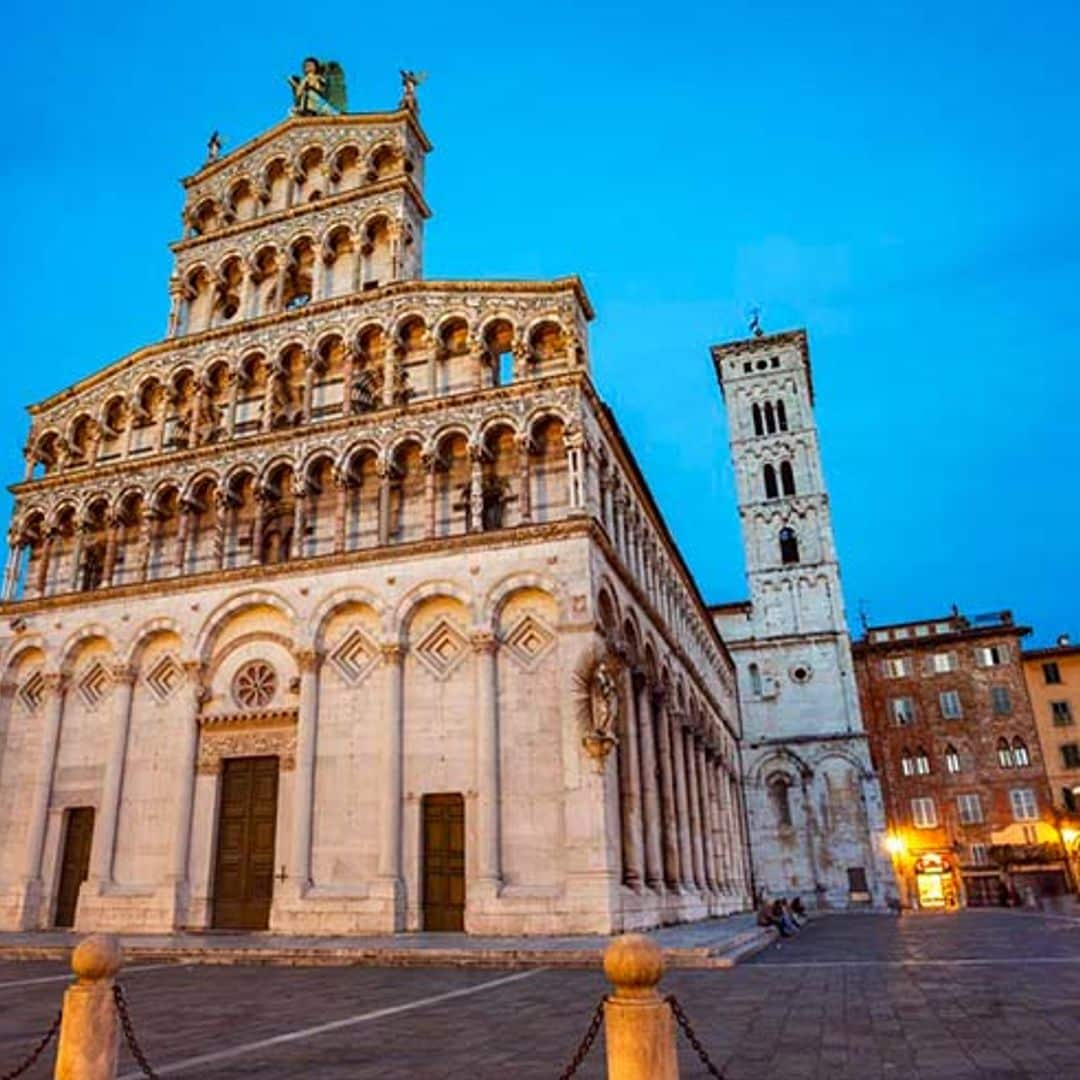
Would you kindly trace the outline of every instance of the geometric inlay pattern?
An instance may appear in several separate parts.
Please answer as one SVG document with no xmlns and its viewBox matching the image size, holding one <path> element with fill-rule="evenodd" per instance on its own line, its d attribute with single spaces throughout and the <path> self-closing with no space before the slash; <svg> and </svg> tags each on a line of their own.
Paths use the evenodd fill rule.
<svg viewBox="0 0 1080 1080">
<path fill-rule="evenodd" d="M 265 661 L 257 660 L 246 664 L 239 669 L 233 679 L 232 694 L 237 704 L 246 709 L 264 709 L 273 699 L 277 685 L 277 676 L 273 667 Z"/>
<path fill-rule="evenodd" d="M 437 678 L 446 679 L 459 664 L 468 651 L 468 642 L 464 635 L 450 622 L 444 619 L 431 627 L 412 651 Z"/>
<path fill-rule="evenodd" d="M 78 692 L 88 707 L 93 708 L 98 705 L 107 692 L 110 680 L 109 675 L 103 664 L 95 661 L 80 678 L 78 684 Z"/>
<path fill-rule="evenodd" d="M 24 682 L 18 691 L 18 695 L 25 708 L 30 712 L 36 711 L 40 706 L 44 698 L 46 687 L 44 676 L 41 671 L 37 669 Z"/>
<path fill-rule="evenodd" d="M 504 640 L 505 645 L 511 655 L 526 668 L 533 668 L 552 647 L 556 639 L 554 633 L 530 613 L 526 613 L 514 626 Z"/>
<path fill-rule="evenodd" d="M 159 702 L 164 702 L 174 693 L 184 679 L 184 673 L 178 662 L 170 654 L 160 658 L 149 671 L 145 678 L 146 684 Z"/>
<path fill-rule="evenodd" d="M 358 685 L 371 670 L 378 658 L 378 650 L 370 640 L 358 629 L 353 629 L 331 653 L 330 660 L 344 680 L 351 685 Z"/>
</svg>

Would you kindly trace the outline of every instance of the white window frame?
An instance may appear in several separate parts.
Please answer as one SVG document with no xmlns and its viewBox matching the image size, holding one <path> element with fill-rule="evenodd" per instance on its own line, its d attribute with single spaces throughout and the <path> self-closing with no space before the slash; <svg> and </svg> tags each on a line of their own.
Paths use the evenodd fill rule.
<svg viewBox="0 0 1080 1080">
<path fill-rule="evenodd" d="M 961 824 L 980 824 L 984 822 L 984 817 L 981 799 L 978 793 L 963 793 L 956 796 L 959 820 Z"/>
<path fill-rule="evenodd" d="M 910 676 L 911 672 L 911 662 L 909 657 L 905 656 L 885 658 L 882 662 L 882 673 L 885 678 L 901 678 Z"/>
<path fill-rule="evenodd" d="M 928 775 L 931 771 L 930 760 L 928 755 L 924 753 L 916 753 L 913 758 L 914 768 L 915 775 L 923 776 Z"/>
<path fill-rule="evenodd" d="M 889 706 L 890 718 L 894 726 L 903 727 L 911 726 L 914 722 L 915 714 L 913 699 L 906 695 L 889 699 Z"/>
<path fill-rule="evenodd" d="M 947 751 L 944 756 L 946 772 L 951 775 L 956 775 L 961 771 L 961 767 L 959 751 Z"/>
<path fill-rule="evenodd" d="M 988 845 L 984 843 L 974 843 L 970 844 L 971 864 L 978 866 L 984 866 L 989 865 L 989 852 Z"/>
<path fill-rule="evenodd" d="M 1009 647 L 1005 644 L 995 644 L 997 645 L 978 647 L 974 650 L 976 666 L 983 668 L 988 668 L 1001 666 L 1007 663 L 1009 659 Z"/>
<path fill-rule="evenodd" d="M 949 651 L 950 652 L 936 653 L 931 655 L 928 667 L 930 672 L 936 674 L 954 672 L 957 667 L 957 657 L 955 652 Z"/>
<path fill-rule="evenodd" d="M 932 797 L 924 796 L 911 799 L 912 819 L 914 828 L 926 829 L 937 827 L 938 821 L 935 802 Z"/>
<path fill-rule="evenodd" d="M 953 689 L 945 690 L 939 692 L 939 706 L 943 719 L 960 719 L 964 716 L 962 701 L 958 690 Z M 947 701 L 951 703 L 955 702 L 955 707 L 946 705 Z"/>
<path fill-rule="evenodd" d="M 1038 802 L 1034 790 L 1030 788 L 1016 788 L 1010 790 L 1010 803 L 1014 821 L 1021 822 L 1037 821 L 1039 817 Z"/>
</svg>

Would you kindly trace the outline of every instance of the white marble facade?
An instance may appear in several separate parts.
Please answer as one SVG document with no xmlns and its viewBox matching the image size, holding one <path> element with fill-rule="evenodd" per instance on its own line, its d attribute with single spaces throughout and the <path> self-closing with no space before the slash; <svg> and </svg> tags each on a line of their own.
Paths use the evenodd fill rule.
<svg viewBox="0 0 1080 1080">
<path fill-rule="evenodd" d="M 425 927 L 423 798 L 453 792 L 464 802 L 464 930 L 492 934 L 611 932 L 744 909 L 749 901 L 749 868 L 737 749 L 740 731 L 734 667 L 624 443 L 589 380 L 588 302 L 577 279 L 525 284 L 422 280 L 424 138 L 412 110 L 398 112 L 289 120 L 186 180 L 185 237 L 177 246 L 168 335 L 32 408 L 26 477 L 17 487 L 5 592 L 0 691 L 0 929 L 47 927 L 55 922 L 71 812 L 93 809 L 93 839 L 73 921 L 77 928 L 154 931 L 213 926 L 223 762 L 266 756 L 278 761 L 269 929 L 303 934 L 393 932 Z"/>
</svg>

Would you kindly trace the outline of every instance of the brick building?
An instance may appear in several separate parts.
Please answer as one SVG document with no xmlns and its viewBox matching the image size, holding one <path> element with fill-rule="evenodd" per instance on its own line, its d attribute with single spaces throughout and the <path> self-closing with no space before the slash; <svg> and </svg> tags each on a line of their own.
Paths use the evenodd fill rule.
<svg viewBox="0 0 1080 1080">
<path fill-rule="evenodd" d="M 856 677 L 875 765 L 882 782 L 892 850 L 904 904 L 925 908 L 997 904 L 1005 891 L 1057 894 L 1065 890 L 1066 880 L 1035 721 L 1026 687 L 1021 656 L 1021 639 L 1031 631 L 1014 623 L 1010 611 L 969 620 L 955 610 L 945 618 L 869 627 L 854 647 Z"/>
</svg>

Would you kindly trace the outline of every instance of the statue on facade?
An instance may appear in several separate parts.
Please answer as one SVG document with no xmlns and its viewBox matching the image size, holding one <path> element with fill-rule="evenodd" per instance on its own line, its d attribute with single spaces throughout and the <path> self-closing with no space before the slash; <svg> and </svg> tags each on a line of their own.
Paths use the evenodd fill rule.
<svg viewBox="0 0 1080 1080">
<path fill-rule="evenodd" d="M 586 653 L 575 670 L 573 679 L 580 720 L 584 729 L 582 743 L 587 753 L 603 768 L 603 761 L 618 742 L 616 733 L 621 705 L 620 680 L 622 669 L 620 661 L 609 649 L 598 646 Z"/>
<path fill-rule="evenodd" d="M 218 131 L 214 130 L 210 135 L 207 146 L 207 164 L 217 161 L 220 156 L 223 143 Z"/>
<path fill-rule="evenodd" d="M 403 91 L 399 107 L 415 111 L 419 109 L 416 93 L 417 87 L 427 79 L 427 72 L 418 72 L 402 69 L 400 72 Z"/>
<path fill-rule="evenodd" d="M 345 78 L 343 68 L 336 61 L 321 61 L 313 57 L 307 57 L 303 62 L 302 74 L 298 76 L 289 76 L 288 81 L 292 89 L 293 101 L 292 115 L 301 116 L 337 115 L 347 110 Z"/>
</svg>

